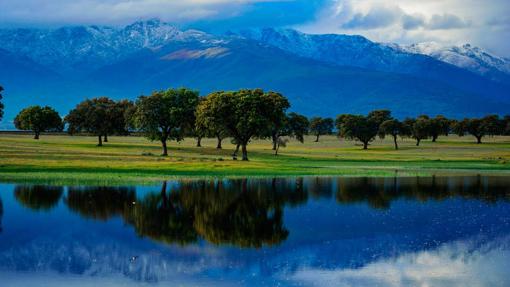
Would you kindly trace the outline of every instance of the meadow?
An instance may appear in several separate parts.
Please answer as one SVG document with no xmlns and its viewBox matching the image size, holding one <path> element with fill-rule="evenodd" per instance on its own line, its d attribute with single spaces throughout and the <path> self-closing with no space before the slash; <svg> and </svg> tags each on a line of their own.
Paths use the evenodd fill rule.
<svg viewBox="0 0 510 287">
<path fill-rule="evenodd" d="M 456 136 L 440 137 L 436 143 L 425 141 L 417 148 L 413 139 L 399 140 L 400 150 L 394 150 L 392 141 L 388 139 L 378 139 L 371 143 L 368 150 L 362 150 L 362 146 L 353 141 L 341 140 L 334 136 L 323 136 L 317 144 L 312 136 L 307 137 L 304 144 L 291 140 L 285 148 L 281 148 L 278 156 L 274 156 L 269 140 L 253 140 L 248 147 L 250 162 L 234 161 L 231 156 L 234 147 L 228 139 L 224 140 L 222 150 L 216 150 L 216 139 L 203 139 L 201 148 L 195 146 L 196 140 L 188 138 L 181 142 L 169 142 L 169 157 L 162 157 L 159 142 L 152 142 L 140 137 L 110 137 L 109 142 L 102 147 L 96 147 L 96 137 L 57 135 L 42 135 L 40 140 L 34 140 L 31 135 L 9 134 L 0 134 L 0 181 L 5 182 L 49 183 L 54 184 L 106 184 L 149 183 L 179 177 L 232 177 L 330 175 L 335 176 L 408 176 L 440 174 L 479 174 L 510 175 L 510 137 L 486 137 L 483 144 L 476 144 L 474 138 L 470 136 L 460 138 Z"/>
</svg>

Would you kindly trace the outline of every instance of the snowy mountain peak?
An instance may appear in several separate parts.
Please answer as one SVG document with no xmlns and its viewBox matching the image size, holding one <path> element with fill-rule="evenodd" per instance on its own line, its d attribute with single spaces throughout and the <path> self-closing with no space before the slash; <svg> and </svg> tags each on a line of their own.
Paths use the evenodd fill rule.
<svg viewBox="0 0 510 287">
<path fill-rule="evenodd" d="M 426 55 L 478 74 L 492 78 L 496 77 L 500 73 L 510 74 L 510 60 L 505 58 L 496 56 L 488 52 L 481 48 L 469 44 L 465 44 L 461 46 L 444 46 L 434 42 L 427 42 L 409 45 L 396 45 L 402 50 L 411 53 Z"/>
</svg>

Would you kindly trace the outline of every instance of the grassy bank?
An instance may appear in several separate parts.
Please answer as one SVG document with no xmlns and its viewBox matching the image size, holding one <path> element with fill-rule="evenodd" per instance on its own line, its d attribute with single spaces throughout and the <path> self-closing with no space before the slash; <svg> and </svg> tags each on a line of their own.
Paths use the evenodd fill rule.
<svg viewBox="0 0 510 287">
<path fill-rule="evenodd" d="M 366 176 L 420 175 L 454 173 L 472 174 L 483 173 L 510 175 L 510 137 L 485 138 L 485 144 L 477 145 L 472 137 L 442 137 L 437 143 L 423 142 L 421 147 L 416 147 L 413 140 L 400 141 L 400 150 L 395 151 L 390 140 L 375 140 L 366 152 L 352 141 L 341 141 L 333 136 L 323 137 L 319 143 L 313 142 L 312 137 L 307 138 L 304 144 L 293 141 L 275 157 L 269 141 L 259 140 L 252 142 L 249 147 L 250 162 L 232 161 L 231 156 L 233 147 L 228 140 L 224 140 L 224 150 L 215 149 L 216 144 L 214 139 L 203 139 L 202 148 L 196 148 L 194 139 L 187 139 L 180 143 L 169 143 L 169 158 L 160 157 L 161 149 L 157 142 L 152 142 L 140 137 L 111 137 L 109 143 L 102 147 L 96 147 L 96 137 L 80 137 L 43 135 L 38 142 L 26 135 L 15 135 L 1 134 L 0 139 L 0 182 L 29 182 L 95 184 L 148 183 L 176 177 L 220 177 L 326 175 Z"/>
</svg>

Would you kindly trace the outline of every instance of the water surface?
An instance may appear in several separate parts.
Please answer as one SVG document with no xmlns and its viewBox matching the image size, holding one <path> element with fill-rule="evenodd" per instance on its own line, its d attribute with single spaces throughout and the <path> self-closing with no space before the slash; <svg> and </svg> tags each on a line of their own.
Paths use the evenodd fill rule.
<svg viewBox="0 0 510 287">
<path fill-rule="evenodd" d="M 154 186 L 103 187 L 22 185 L 0 184 L 0 286 L 180 286 L 495 286 L 510 286 L 510 178 L 476 176 L 472 177 L 387 178 L 312 178 L 171 181 Z"/>
</svg>

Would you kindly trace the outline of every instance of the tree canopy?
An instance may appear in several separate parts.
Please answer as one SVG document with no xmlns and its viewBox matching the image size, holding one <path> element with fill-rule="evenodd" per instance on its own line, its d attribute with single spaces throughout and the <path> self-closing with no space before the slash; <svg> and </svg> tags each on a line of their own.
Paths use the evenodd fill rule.
<svg viewBox="0 0 510 287">
<path fill-rule="evenodd" d="M 101 97 L 99 98 L 88 99 L 80 103 L 72 110 L 69 113 L 64 120 L 68 125 L 67 129 L 70 134 L 73 134 L 79 132 L 84 132 L 92 134 L 98 137 L 98 146 L 103 146 L 102 136 L 107 136 L 126 129 L 127 125 L 124 115 L 123 107 L 128 107 L 127 101 L 122 101 L 118 103 L 106 97 Z"/>
<path fill-rule="evenodd" d="M 397 140 L 398 136 L 404 137 L 409 135 L 409 129 L 403 123 L 396 119 L 388 119 L 381 123 L 379 127 L 379 131 L 378 132 L 380 137 L 383 138 L 387 135 L 389 135 L 393 137 L 394 145 L 395 149 L 398 150 L 398 145 Z"/>
<path fill-rule="evenodd" d="M 39 139 L 40 133 L 50 131 L 63 131 L 63 124 L 62 119 L 58 113 L 52 108 L 48 106 L 43 107 L 37 106 L 31 106 L 24 109 L 15 117 L 14 123 L 16 128 L 20 130 L 34 131 L 34 139 Z"/>
<path fill-rule="evenodd" d="M 150 140 L 157 140 L 162 143 L 163 151 L 162 156 L 168 156 L 167 143 L 168 140 L 175 140 L 179 141 L 183 139 L 186 129 L 194 125 L 195 115 L 195 111 L 199 101 L 199 92 L 183 88 L 178 89 L 169 89 L 165 91 L 158 91 L 149 96 L 140 96 L 136 103 L 135 123 L 137 128 Z"/>
<path fill-rule="evenodd" d="M 315 134 L 316 138 L 315 142 L 318 142 L 321 135 L 324 135 L 331 134 L 334 127 L 334 123 L 333 119 L 330 118 L 314 117 L 310 119 L 310 131 L 314 136 Z"/>
<path fill-rule="evenodd" d="M 367 149 L 369 142 L 373 141 L 377 135 L 379 130 L 378 122 L 382 118 L 372 116 L 374 115 L 369 113 L 369 116 L 353 115 L 343 116 L 341 120 L 337 120 L 340 129 L 339 132 L 339 136 L 345 138 L 350 139 L 357 140 L 363 143 L 363 149 Z"/>
<path fill-rule="evenodd" d="M 248 160 L 247 145 L 253 137 L 265 137 L 272 128 L 272 124 L 278 119 L 284 115 L 288 102 L 284 96 L 278 93 L 270 92 L 266 93 L 260 89 L 244 90 L 226 92 L 216 92 L 207 96 L 201 103 L 197 112 L 197 121 L 205 126 L 225 131 L 233 138 L 233 142 L 242 148 L 242 160 Z M 234 158 L 236 158 L 236 152 L 234 152 Z"/>
</svg>

